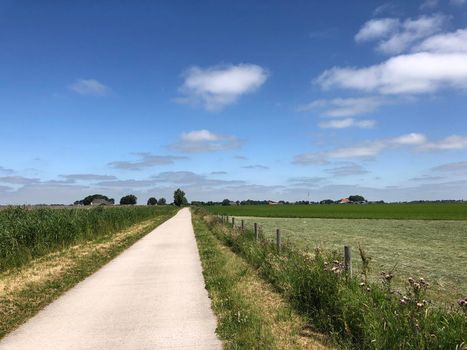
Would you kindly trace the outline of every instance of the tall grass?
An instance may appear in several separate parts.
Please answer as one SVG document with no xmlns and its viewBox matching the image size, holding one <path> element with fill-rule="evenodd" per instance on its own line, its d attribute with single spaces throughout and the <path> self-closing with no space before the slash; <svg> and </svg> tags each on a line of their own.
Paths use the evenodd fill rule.
<svg viewBox="0 0 467 350">
<path fill-rule="evenodd" d="M 0 272 L 12 267 L 18 267 L 32 259 L 53 251 L 81 241 L 91 240 L 107 234 L 114 233 L 140 221 L 162 214 L 166 214 L 174 209 L 170 207 L 145 207 L 130 206 L 126 207 L 114 207 L 108 208 L 100 207 L 88 209 L 57 209 L 43 208 L 33 209 L 22 207 L 11 207 L 0 211 Z"/>
<path fill-rule="evenodd" d="M 295 308 L 309 319 L 310 323 L 318 330 L 329 334 L 346 348 L 362 349 L 463 349 L 466 341 L 466 311 L 465 307 L 447 309 L 436 306 L 425 300 L 425 281 L 410 281 L 404 294 L 399 294 L 392 289 L 390 275 L 385 275 L 382 284 L 364 282 L 355 277 L 350 279 L 343 271 L 340 257 L 321 251 L 311 254 L 297 249 L 292 246 L 285 246 L 279 254 L 268 240 L 262 239 L 260 243 L 254 241 L 251 232 L 242 233 L 225 226 L 218 220 L 208 220 L 210 228 L 215 235 L 259 270 L 262 276 L 283 293 Z"/>
</svg>

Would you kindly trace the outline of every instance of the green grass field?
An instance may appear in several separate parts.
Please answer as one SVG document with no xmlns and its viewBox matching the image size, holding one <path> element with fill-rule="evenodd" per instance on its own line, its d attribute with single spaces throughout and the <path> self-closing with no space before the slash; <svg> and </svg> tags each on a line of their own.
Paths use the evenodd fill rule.
<svg viewBox="0 0 467 350">
<path fill-rule="evenodd" d="M 317 246 L 327 249 L 342 251 L 344 245 L 351 245 L 353 252 L 354 270 L 358 275 L 361 266 L 358 251 L 359 243 L 371 257 L 371 275 L 373 280 L 378 279 L 381 272 L 386 272 L 395 268 L 395 285 L 400 286 L 407 277 L 423 277 L 431 283 L 431 298 L 453 304 L 458 298 L 467 296 L 467 270 L 464 265 L 467 260 L 467 222 L 459 221 L 435 220 L 384 220 L 350 219 L 277 218 L 253 217 L 236 217 L 237 224 L 244 218 L 246 227 L 251 228 L 255 221 L 261 225 L 266 236 L 273 240 L 276 228 L 281 228 L 283 240 L 305 249 L 313 251 Z"/>
<path fill-rule="evenodd" d="M 337 344 L 337 348 L 350 349 L 404 349 L 408 350 L 437 349 L 464 349 L 466 332 L 465 328 L 467 315 L 463 306 L 453 305 L 444 308 L 440 302 L 432 302 L 426 290 L 427 282 L 418 276 L 413 275 L 414 279 L 405 283 L 406 292 L 398 294 L 392 281 L 384 283 L 363 283 L 356 273 L 352 279 L 342 271 L 342 265 L 332 262 L 339 259 L 337 255 L 321 249 L 318 255 L 304 253 L 303 248 L 309 240 L 302 241 L 302 249 L 298 249 L 292 245 L 284 245 L 280 251 L 263 239 L 256 241 L 251 234 L 246 233 L 205 215 L 205 220 L 210 230 L 217 239 L 256 268 L 260 276 L 273 285 L 277 291 L 283 295 L 293 308 L 306 317 L 311 329 L 325 333 Z M 416 223 L 415 221 L 387 220 L 280 219 L 258 218 L 272 224 L 268 227 L 273 230 L 277 224 L 294 223 L 300 226 L 309 221 L 313 228 L 318 221 L 325 223 L 336 222 L 348 224 L 339 227 L 339 231 L 350 231 L 369 227 L 384 221 L 390 224 Z M 418 245 L 410 240 L 423 243 L 418 235 L 408 238 L 404 243 L 396 242 L 398 249 L 407 249 L 406 252 L 415 252 Z M 457 272 L 463 267 L 454 261 L 440 262 L 443 266 L 442 273 L 451 270 Z M 393 242 L 382 236 L 378 242 L 378 247 L 383 246 L 389 251 Z M 429 245 L 436 245 L 435 236 L 430 234 Z M 452 246 L 439 247 L 450 255 Z M 271 237 L 271 230 L 266 230 L 266 236 Z M 446 243 L 444 237 L 440 237 L 442 244 Z M 224 305 L 232 305 L 228 299 Z M 465 261 L 465 255 L 458 260 Z M 416 232 L 420 227 L 412 227 Z M 385 257 L 391 257 L 387 251 Z M 428 253 L 425 259 L 431 258 Z M 410 232 L 404 232 L 410 236 Z M 405 246 L 411 246 L 408 250 Z"/>
<path fill-rule="evenodd" d="M 10 268 L 19 266 L 41 256 L 77 243 L 92 240 L 98 237 L 124 229 L 134 224 L 154 217 L 158 215 L 163 215 L 175 212 L 175 208 L 168 206 L 126 206 L 102 207 L 90 208 L 67 208 L 55 209 L 49 208 L 9 207 L 0 211 L 0 272 Z"/>
<path fill-rule="evenodd" d="M 376 204 L 354 205 L 341 205 L 337 204 L 329 205 L 256 205 L 234 206 L 206 206 L 206 209 L 215 214 L 243 216 L 298 218 L 333 218 L 378 219 L 404 219 L 433 220 L 467 220 L 467 203 L 431 203 L 429 204 Z"/>
</svg>

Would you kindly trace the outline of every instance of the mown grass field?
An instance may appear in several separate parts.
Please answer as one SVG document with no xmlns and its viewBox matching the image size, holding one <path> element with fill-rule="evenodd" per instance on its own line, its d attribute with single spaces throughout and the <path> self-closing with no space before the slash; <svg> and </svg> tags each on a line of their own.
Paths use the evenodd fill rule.
<svg viewBox="0 0 467 350">
<path fill-rule="evenodd" d="M 205 208 L 212 213 L 216 214 L 242 216 L 300 218 L 338 218 L 361 219 L 371 219 L 436 220 L 467 220 L 467 203 L 428 203 L 426 204 L 384 204 L 342 205 L 338 204 L 326 205 L 253 205 L 231 206 L 206 206 Z"/>
<path fill-rule="evenodd" d="M 408 350 L 437 349 L 464 349 L 466 342 L 466 307 L 458 305 L 446 308 L 429 301 L 426 294 L 426 281 L 417 277 L 405 283 L 406 291 L 402 294 L 397 293 L 390 277 L 386 277 L 384 284 L 367 281 L 364 284 L 358 276 L 349 277 L 341 264 L 336 261 L 340 257 L 327 251 L 323 250 L 316 254 L 310 254 L 291 245 L 284 245 L 280 251 L 267 239 L 262 235 L 256 241 L 252 234 L 222 223 L 220 217 L 216 220 L 206 216 L 205 221 L 210 231 L 221 243 L 228 247 L 256 269 L 261 277 L 273 286 L 285 299 L 290 306 L 306 319 L 309 328 L 326 334 L 344 349 L 404 349 Z M 226 265 L 210 252 L 209 257 L 220 266 Z M 228 311 L 231 304 L 226 300 L 223 310 Z M 216 280 L 215 288 L 223 283 Z M 227 284 L 224 276 L 223 285 Z"/>
<path fill-rule="evenodd" d="M 380 279 L 380 273 L 394 270 L 395 275 L 394 279 L 395 285 L 401 288 L 408 277 L 423 277 L 431 283 L 429 295 L 436 300 L 454 304 L 458 298 L 467 296 L 467 270 L 464 265 L 467 260 L 467 222 L 461 221 L 435 220 L 394 220 L 338 219 L 240 217 L 235 217 L 238 225 L 243 218 L 247 227 L 252 228 L 254 221 L 262 226 L 264 234 L 270 239 L 274 239 L 276 229 L 281 228 L 283 240 L 308 251 L 313 251 L 316 247 L 343 252 L 343 245 L 351 245 L 353 252 L 354 271 L 358 274 L 361 270 L 361 262 L 358 251 L 359 243 L 371 258 L 370 269 L 370 275 L 374 281 Z"/>
</svg>

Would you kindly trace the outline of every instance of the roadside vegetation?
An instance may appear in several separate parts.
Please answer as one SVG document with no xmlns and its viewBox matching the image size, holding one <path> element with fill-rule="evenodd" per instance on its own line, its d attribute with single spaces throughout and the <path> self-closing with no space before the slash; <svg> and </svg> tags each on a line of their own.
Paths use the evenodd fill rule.
<svg viewBox="0 0 467 350">
<path fill-rule="evenodd" d="M 224 349 L 314 349 L 319 350 L 330 349 L 325 344 L 325 339 L 319 333 L 312 331 L 306 323 L 304 318 L 296 313 L 284 299 L 274 290 L 272 286 L 260 278 L 255 270 L 244 260 L 229 249 L 218 240 L 210 230 L 200 215 L 194 214 L 193 219 L 194 229 L 201 258 L 206 286 L 212 300 L 212 305 L 218 319 L 217 333 L 224 343 Z"/>
<path fill-rule="evenodd" d="M 101 207 L 86 209 L 64 209 L 12 207 L 0 211 L 0 272 L 13 267 L 18 267 L 34 259 L 54 251 L 62 249 L 71 245 L 95 239 L 99 237 L 117 232 L 134 224 L 158 215 L 165 215 L 169 213 L 173 213 L 174 209 L 168 206 L 160 207 L 145 206 L 137 207 Z"/>
<path fill-rule="evenodd" d="M 18 217 L 24 220 L 29 219 L 29 226 L 25 226 L 24 221 L 20 227 L 31 229 L 16 232 L 32 232 L 34 227 L 41 233 L 52 232 L 57 233 L 61 231 L 55 228 L 61 226 L 64 233 L 69 235 L 74 232 L 70 227 L 77 225 L 79 234 L 70 240 L 54 241 L 53 249 L 40 249 L 41 254 L 37 255 L 26 254 L 19 260 L 13 260 L 22 263 L 16 267 L 4 268 L 0 274 L 0 338 L 6 335 L 76 284 L 96 271 L 102 266 L 173 215 L 177 209 L 171 207 L 167 207 L 150 210 L 140 207 L 125 208 L 83 209 L 78 212 L 60 213 L 58 209 L 39 213 L 27 213 L 17 209 L 11 209 L 9 218 L 13 219 Z M 38 220 L 47 213 L 51 215 L 48 219 L 56 219 L 55 224 L 47 223 L 38 224 Z M 79 225 L 70 218 L 81 219 L 90 226 Z M 25 252 L 30 252 L 27 245 Z M 118 223 L 112 223 L 113 218 Z M 93 221 L 97 225 L 92 227 Z M 52 231 L 45 231 L 48 227 Z M 42 248 L 45 241 L 41 241 Z M 100 214 L 100 218 L 95 218 Z M 5 217 L 1 218 L 5 222 Z"/>
<path fill-rule="evenodd" d="M 214 214 L 240 216 L 307 218 L 333 218 L 366 219 L 399 219 L 406 220 L 410 219 L 429 220 L 467 220 L 467 203 L 420 203 L 418 204 L 323 204 L 301 205 L 290 204 L 286 205 L 254 205 L 206 206 L 205 208 Z"/>
<path fill-rule="evenodd" d="M 285 218 L 235 217 L 237 225 L 244 219 L 245 226 L 251 229 L 254 223 L 261 225 L 264 237 L 274 241 L 276 229 L 281 229 L 283 240 L 301 249 L 312 250 L 317 247 L 341 253 L 345 244 L 352 247 L 354 254 L 354 264 L 358 272 L 361 268 L 362 264 L 358 256 L 358 246 L 364 249 L 371 260 L 371 268 L 369 272 L 369 278 L 373 281 L 379 281 L 381 271 L 394 271 L 393 286 L 403 289 L 406 279 L 412 276 L 423 277 L 431 282 L 428 297 L 437 301 L 451 304 L 455 304 L 459 298 L 465 297 L 467 290 L 467 269 L 461 267 L 467 262 L 467 222 L 462 221 L 430 220 L 393 220 L 343 219 Z"/>
<path fill-rule="evenodd" d="M 381 275 L 380 282 L 373 282 L 366 278 L 371 262 L 366 260 L 362 278 L 357 272 L 352 279 L 344 271 L 341 255 L 324 250 L 306 251 L 297 248 L 292 245 L 284 245 L 281 254 L 277 252 L 274 245 L 263 237 L 256 243 L 251 231 L 243 232 L 239 229 L 233 229 L 224 224 L 218 219 L 210 219 L 206 221 L 210 230 L 220 241 L 246 260 L 267 281 L 272 284 L 307 322 L 314 330 L 328 334 L 330 338 L 345 348 L 366 349 L 465 349 L 466 325 L 467 321 L 466 314 L 467 305 L 465 300 L 461 300 L 455 307 L 445 308 L 429 301 L 426 294 L 430 282 L 416 276 L 407 280 L 404 289 L 400 292 L 392 286 L 393 272 L 387 271 Z M 362 259 L 366 259 L 366 255 L 362 251 Z"/>
</svg>

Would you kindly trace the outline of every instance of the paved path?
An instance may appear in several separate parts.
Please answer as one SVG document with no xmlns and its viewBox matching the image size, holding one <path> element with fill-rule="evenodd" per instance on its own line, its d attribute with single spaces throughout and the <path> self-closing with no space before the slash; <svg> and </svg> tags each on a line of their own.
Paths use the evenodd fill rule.
<svg viewBox="0 0 467 350">
<path fill-rule="evenodd" d="M 221 343 L 215 336 L 216 320 L 210 308 L 210 300 L 204 286 L 201 265 L 191 222 L 191 215 L 189 209 L 182 209 L 177 215 L 161 225 L 94 274 L 66 293 L 0 342 L 0 350 L 63 350 L 74 349 L 85 350 L 90 349 L 109 350 L 126 349 L 130 350 L 157 349 L 222 349 Z"/>
</svg>

